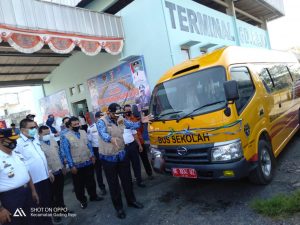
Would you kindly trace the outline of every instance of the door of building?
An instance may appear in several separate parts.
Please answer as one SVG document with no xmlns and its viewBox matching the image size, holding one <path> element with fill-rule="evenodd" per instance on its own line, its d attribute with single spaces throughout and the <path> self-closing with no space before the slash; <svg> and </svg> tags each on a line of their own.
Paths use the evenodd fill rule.
<svg viewBox="0 0 300 225">
<path fill-rule="evenodd" d="M 73 111 L 74 113 L 75 114 L 73 115 L 78 117 L 80 111 L 82 111 L 85 115 L 85 113 L 87 110 L 87 102 L 86 100 L 82 100 L 77 102 L 72 103 Z"/>
</svg>

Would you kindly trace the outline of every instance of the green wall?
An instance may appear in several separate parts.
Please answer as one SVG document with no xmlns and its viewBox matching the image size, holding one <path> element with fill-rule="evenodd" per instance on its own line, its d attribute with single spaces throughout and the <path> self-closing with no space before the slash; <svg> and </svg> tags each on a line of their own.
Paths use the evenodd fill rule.
<svg viewBox="0 0 300 225">
<path fill-rule="evenodd" d="M 88 56 L 81 52 L 77 52 L 63 62 L 60 66 L 56 68 L 48 78 L 50 84 L 44 85 L 46 95 L 50 95 L 58 91 L 62 90 L 66 90 L 69 106 L 70 111 L 71 109 L 71 114 L 73 114 L 72 103 L 75 102 L 86 99 L 88 104 L 89 110 L 91 107 L 89 93 L 87 86 L 87 79 L 91 78 L 104 72 L 121 63 L 118 60 L 120 56 L 114 56 L 107 53 L 100 53 L 94 57 Z M 80 93 L 76 92 L 72 97 L 70 94 L 69 88 L 75 86 L 76 90 L 78 84 L 84 84 L 84 92 Z"/>
</svg>

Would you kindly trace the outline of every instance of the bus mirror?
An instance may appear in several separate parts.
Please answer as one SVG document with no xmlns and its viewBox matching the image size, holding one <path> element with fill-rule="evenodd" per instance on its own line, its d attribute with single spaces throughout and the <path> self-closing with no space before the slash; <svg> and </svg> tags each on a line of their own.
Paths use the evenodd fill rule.
<svg viewBox="0 0 300 225">
<path fill-rule="evenodd" d="M 231 80 L 229 81 L 225 81 L 223 85 L 224 87 L 225 95 L 228 102 L 230 101 L 234 101 L 238 99 L 239 99 L 238 86 L 237 81 L 235 80 Z"/>
</svg>

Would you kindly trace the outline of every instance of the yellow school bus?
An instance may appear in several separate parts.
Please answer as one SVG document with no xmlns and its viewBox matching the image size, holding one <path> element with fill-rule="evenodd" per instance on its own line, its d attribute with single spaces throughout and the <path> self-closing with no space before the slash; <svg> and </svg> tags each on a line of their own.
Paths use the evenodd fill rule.
<svg viewBox="0 0 300 225">
<path fill-rule="evenodd" d="M 150 107 L 150 113 L 154 116 L 148 127 L 151 146 L 152 163 L 155 170 L 161 173 L 170 174 L 176 177 L 207 179 L 237 179 L 248 176 L 251 181 L 260 184 L 267 184 L 272 180 L 276 158 L 299 128 L 300 106 L 300 67 L 295 56 L 289 53 L 277 51 L 230 46 L 185 62 L 172 68 L 162 76 L 153 90 Z"/>
</svg>

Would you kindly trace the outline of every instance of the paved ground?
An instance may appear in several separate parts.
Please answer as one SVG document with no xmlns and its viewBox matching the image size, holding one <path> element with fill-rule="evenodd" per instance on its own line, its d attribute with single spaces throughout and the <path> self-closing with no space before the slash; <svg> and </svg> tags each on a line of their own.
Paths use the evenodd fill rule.
<svg viewBox="0 0 300 225">
<path fill-rule="evenodd" d="M 161 225 L 165 224 L 176 225 L 220 225 L 224 224 L 229 225 L 290 225 L 300 225 L 300 214 L 296 215 L 291 218 L 274 220 L 269 218 L 262 217 L 251 210 L 249 205 L 253 198 L 266 198 L 278 193 L 284 193 L 293 191 L 300 187 L 300 132 L 298 132 L 280 156 L 278 160 L 276 175 L 272 183 L 267 186 L 259 186 L 251 184 L 246 179 L 238 181 L 227 182 L 205 181 L 180 179 L 158 175 L 156 175 L 154 180 L 146 182 L 147 187 L 142 189 L 135 186 L 135 192 L 138 200 L 144 204 L 145 208 L 140 210 L 125 207 L 127 217 L 124 221 L 116 218 L 109 195 L 105 196 L 105 201 L 94 203 L 89 203 L 88 208 L 84 210 L 80 209 L 74 195 L 71 191 L 72 187 L 69 183 L 65 189 L 65 201 L 68 206 L 77 213 L 77 217 L 72 219 L 64 219 L 64 224 L 81 225 L 89 224 L 98 225 L 115 225 L 119 224 L 126 225 Z"/>
</svg>

